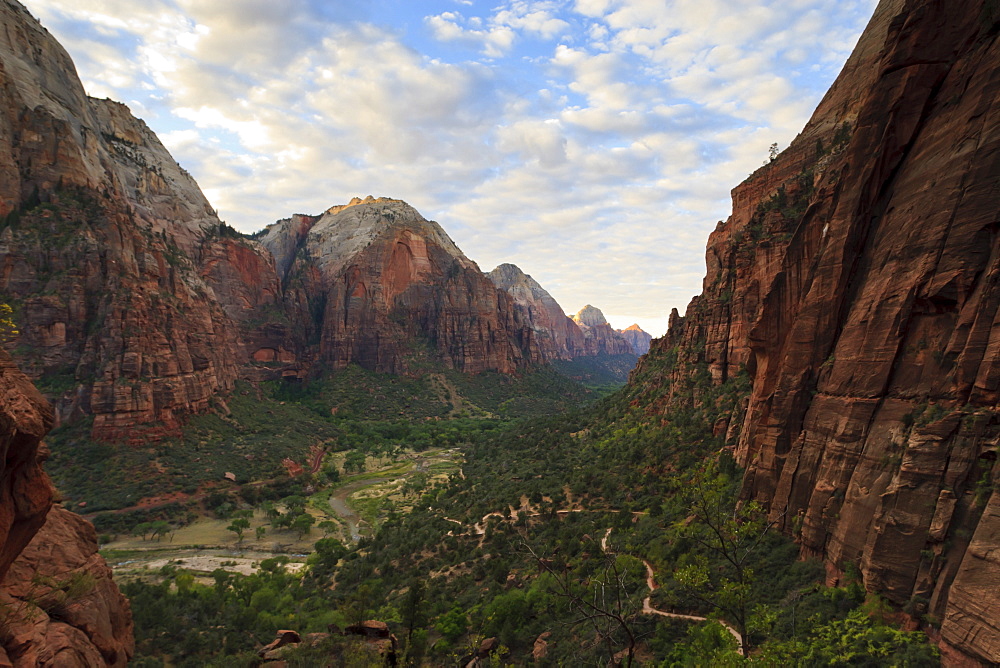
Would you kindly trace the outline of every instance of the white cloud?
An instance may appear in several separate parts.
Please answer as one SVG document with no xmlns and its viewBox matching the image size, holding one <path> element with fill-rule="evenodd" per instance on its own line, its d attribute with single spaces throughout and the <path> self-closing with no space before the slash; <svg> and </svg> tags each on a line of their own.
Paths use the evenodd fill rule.
<svg viewBox="0 0 1000 668">
<path fill-rule="evenodd" d="M 429 16 L 425 20 L 437 39 L 443 41 L 455 41 L 469 43 L 477 46 L 487 57 L 499 57 L 505 54 L 512 46 L 516 37 L 516 33 L 511 27 L 503 25 L 495 26 L 485 29 L 463 27 L 464 18 L 461 14 L 454 12 L 446 12 L 439 15 Z M 479 25 L 475 21 L 472 25 Z"/>
<path fill-rule="evenodd" d="M 137 4 L 120 0 L 35 0 L 31 7 L 72 53 L 90 92 L 125 100 L 142 113 L 230 224 L 249 232 L 293 212 L 315 213 L 358 194 L 400 197 L 443 224 L 465 251 L 485 269 L 510 260 L 535 277 L 569 311 L 590 303 L 629 322 L 659 323 L 701 289 L 705 237 L 728 212 L 729 190 L 762 162 L 772 141 L 785 146 L 802 126 L 831 76 L 844 59 L 875 0 L 744 3 L 740 0 L 500 0 L 484 13 L 468 0 L 445 0 L 418 28 L 436 42 L 424 45 L 391 16 L 333 20 L 308 0 L 151 0 Z M 463 45 L 470 48 L 457 60 L 441 56 Z"/>
</svg>

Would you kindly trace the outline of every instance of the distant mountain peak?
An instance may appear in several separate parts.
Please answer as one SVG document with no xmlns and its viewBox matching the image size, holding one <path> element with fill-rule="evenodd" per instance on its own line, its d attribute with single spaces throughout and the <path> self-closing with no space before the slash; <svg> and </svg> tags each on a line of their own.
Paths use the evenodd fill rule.
<svg viewBox="0 0 1000 668">
<path fill-rule="evenodd" d="M 562 310 L 548 292 L 534 279 L 514 264 L 508 263 L 501 263 L 487 275 L 497 287 L 511 294 L 518 301 L 522 303 L 545 300 L 549 300 L 558 307 L 558 311 L 562 314 Z"/>
<path fill-rule="evenodd" d="M 643 355 L 649 351 L 652 338 L 652 336 L 646 332 L 636 323 L 623 330 L 617 330 L 619 335 L 630 343 L 637 355 Z"/>
<path fill-rule="evenodd" d="M 581 309 L 573 318 L 578 324 L 588 327 L 593 327 L 601 325 L 607 325 L 608 323 L 601 310 L 593 306 L 588 304 Z"/>
</svg>

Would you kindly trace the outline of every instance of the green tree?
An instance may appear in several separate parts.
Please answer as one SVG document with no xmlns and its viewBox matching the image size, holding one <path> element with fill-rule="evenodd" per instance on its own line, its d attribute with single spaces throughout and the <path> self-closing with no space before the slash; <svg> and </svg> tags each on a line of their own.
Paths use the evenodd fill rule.
<svg viewBox="0 0 1000 668">
<path fill-rule="evenodd" d="M 227 525 L 227 530 L 231 531 L 237 534 L 238 540 L 238 544 L 242 542 L 244 531 L 250 527 L 250 520 L 244 517 L 235 518 L 228 527 Z"/>
<path fill-rule="evenodd" d="M 423 580 L 415 577 L 411 581 L 403 602 L 401 611 L 402 621 L 407 630 L 407 648 L 411 645 L 415 629 L 426 624 L 423 602 L 425 597 L 425 588 Z"/>
<path fill-rule="evenodd" d="M 149 523 L 148 524 L 151 537 L 161 538 L 171 531 L 172 527 L 166 520 L 158 520 Z"/>
<path fill-rule="evenodd" d="M 858 666 L 904 666 L 908 668 L 927 668 L 940 665 L 939 649 L 930 643 L 922 632 L 909 632 L 894 628 L 873 618 L 862 607 L 849 612 L 846 618 L 832 621 L 818 628 L 805 642 L 792 640 L 781 643 L 765 644 L 760 655 L 754 657 L 752 665 L 794 665 L 839 667 Z"/>
<path fill-rule="evenodd" d="M 685 481 L 681 489 L 686 506 L 691 509 L 689 516 L 677 526 L 677 533 L 701 546 L 701 553 L 673 572 L 674 579 L 689 596 L 712 607 L 733 623 L 741 638 L 742 651 L 746 652 L 750 646 L 749 629 L 756 575 L 751 565 L 759 558 L 765 536 L 774 523 L 767 520 L 764 511 L 758 503 L 750 502 L 739 505 L 736 501 L 737 478 L 721 471 L 717 460 L 710 460 Z"/>
<path fill-rule="evenodd" d="M 353 450 L 346 455 L 343 465 L 343 469 L 344 473 L 357 472 L 363 472 L 365 469 L 366 454 L 358 450 Z"/>
<path fill-rule="evenodd" d="M 459 607 L 455 606 L 449 611 L 438 617 L 434 627 L 449 643 L 453 643 L 465 633 L 468 628 L 468 619 L 465 614 Z"/>
<path fill-rule="evenodd" d="M 307 513 L 302 513 L 294 517 L 291 523 L 291 528 L 299 533 L 299 538 L 301 538 L 311 530 L 311 526 L 315 523 L 315 518 L 311 515 Z"/>
<path fill-rule="evenodd" d="M 256 531 L 256 537 L 258 541 L 263 540 L 266 534 L 266 527 L 262 525 L 257 527 L 255 531 Z"/>
<path fill-rule="evenodd" d="M 281 514 L 281 513 L 272 501 L 265 501 L 261 503 L 261 508 L 264 513 L 265 517 L 269 520 L 273 520 L 278 518 Z"/>
</svg>

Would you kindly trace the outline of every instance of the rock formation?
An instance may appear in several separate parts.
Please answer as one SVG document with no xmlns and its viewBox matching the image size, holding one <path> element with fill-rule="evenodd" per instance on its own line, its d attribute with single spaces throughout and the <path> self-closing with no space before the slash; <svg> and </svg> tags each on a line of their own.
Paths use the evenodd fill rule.
<svg viewBox="0 0 1000 668">
<path fill-rule="evenodd" d="M 994 324 L 1000 316 L 1000 186 L 1000 113 L 996 104 L 1000 69 L 1000 11 L 995 3 L 979 0 L 945 3 L 923 0 L 883 0 L 841 75 L 792 145 L 733 191 L 733 213 L 709 238 L 704 293 L 691 302 L 683 319 L 674 312 L 668 336 L 658 340 L 642 365 L 672 368 L 656 385 L 667 387 L 705 368 L 717 384 L 748 373 L 753 389 L 740 409 L 722 426 L 746 472 L 743 494 L 769 506 L 772 519 L 799 539 L 804 554 L 823 556 L 834 579 L 849 562 L 860 566 L 867 589 L 940 619 L 943 641 L 986 663 L 1000 663 L 1000 468 L 995 465 L 1000 434 L 1000 342 Z M 669 420 L 669 389 L 656 408 Z"/>
<path fill-rule="evenodd" d="M 115 585 L 109 568 L 97 552 L 97 540 L 93 525 L 60 507 L 52 508 L 53 489 L 40 465 L 46 454 L 40 440 L 52 424 L 53 414 L 49 405 L 4 352 L 0 351 L 0 452 L 4 453 L 0 477 L 0 620 L 0 665 L 28 668 L 43 665 L 125 666 L 133 651 L 132 625 L 130 607 Z"/>
<path fill-rule="evenodd" d="M 588 304 L 572 318 L 584 334 L 588 352 L 592 355 L 602 354 L 611 355 L 636 354 L 631 343 L 621 336 L 618 331 L 612 328 L 599 309 Z"/>
<path fill-rule="evenodd" d="M 617 334 L 628 342 L 631 346 L 636 355 L 643 355 L 649 351 L 652 338 L 652 336 L 646 332 L 636 323 L 623 330 L 616 330 Z"/>
<path fill-rule="evenodd" d="M 488 276 L 497 287 L 512 296 L 519 311 L 534 333 L 534 339 L 544 359 L 572 360 L 577 358 L 611 355 L 640 355 L 648 351 L 651 338 L 636 325 L 626 330 L 613 330 L 599 309 L 589 305 L 572 318 L 566 316 L 563 310 L 551 295 L 536 281 L 515 265 L 506 263 L 495 268 Z"/>
<path fill-rule="evenodd" d="M 86 97 L 67 53 L 17 2 L 0 1 L 0 81 L 0 215 L 4 216 L 0 240 L 0 293 L 15 309 L 23 333 L 17 342 L 18 361 L 31 376 L 58 380 L 65 393 L 56 400 L 59 418 L 92 412 L 96 437 L 125 437 L 136 424 L 156 424 L 160 432 L 177 428 L 179 414 L 206 409 L 214 392 L 232 387 L 243 356 L 239 334 L 240 316 L 276 300 L 277 283 L 268 253 L 252 242 L 230 235 L 189 175 L 176 164 L 153 133 L 121 104 Z"/>
<path fill-rule="evenodd" d="M 551 295 L 530 276 L 521 271 L 516 265 L 506 263 L 500 265 L 488 274 L 489 278 L 500 289 L 510 294 L 535 333 L 536 342 L 547 359 L 571 359 L 589 354 L 584 334 L 574 321 L 565 315 L 564 311 Z"/>
</svg>

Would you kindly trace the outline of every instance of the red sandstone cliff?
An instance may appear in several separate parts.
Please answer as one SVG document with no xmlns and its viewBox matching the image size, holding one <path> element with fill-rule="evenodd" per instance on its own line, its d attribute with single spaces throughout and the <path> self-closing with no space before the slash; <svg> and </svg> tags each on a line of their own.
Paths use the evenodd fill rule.
<svg viewBox="0 0 1000 668">
<path fill-rule="evenodd" d="M 728 423 L 728 437 L 747 472 L 743 495 L 763 501 L 785 530 L 796 535 L 804 553 L 825 557 L 834 575 L 849 562 L 860 565 L 867 588 L 900 605 L 910 601 L 940 620 L 942 640 L 987 663 L 1000 662 L 1000 470 L 995 464 L 1000 438 L 1000 238 L 1000 11 L 992 1 L 883 0 L 843 72 L 801 134 L 787 150 L 733 191 L 733 215 L 709 237 L 704 293 L 692 301 L 683 320 L 674 314 L 668 335 L 655 343 L 644 367 L 676 355 L 675 382 L 704 364 L 718 383 L 745 369 L 752 379 L 752 394 Z M 658 405 L 669 420 L 669 390 Z"/>
<path fill-rule="evenodd" d="M 53 489 L 40 464 L 46 454 L 40 440 L 52 424 L 53 414 L 50 406 L 4 352 L 0 351 L 0 452 L 4 453 L 0 470 L 0 665 L 29 668 L 36 666 L 125 666 L 133 650 L 132 623 L 129 605 L 113 581 L 110 570 L 97 552 L 97 540 L 93 525 L 60 507 L 51 508 Z"/>
</svg>

